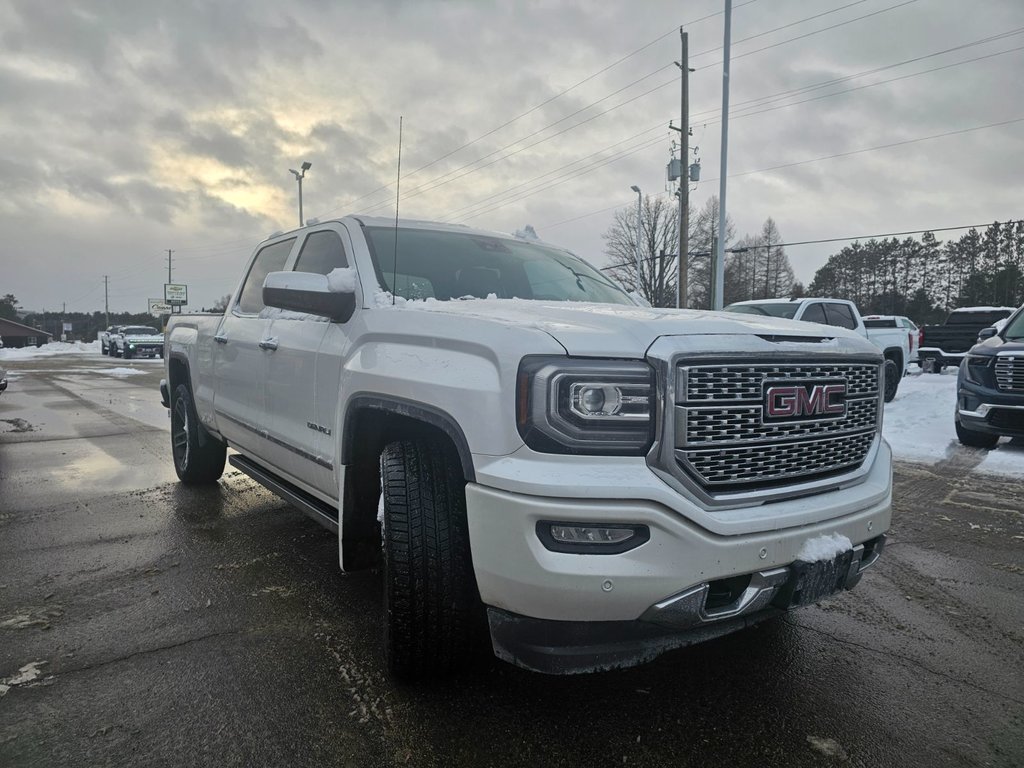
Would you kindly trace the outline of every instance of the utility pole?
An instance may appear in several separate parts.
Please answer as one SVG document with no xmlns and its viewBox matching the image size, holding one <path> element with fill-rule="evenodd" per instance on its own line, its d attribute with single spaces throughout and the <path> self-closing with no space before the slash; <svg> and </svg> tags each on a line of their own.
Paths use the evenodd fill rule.
<svg viewBox="0 0 1024 768">
<path fill-rule="evenodd" d="M 730 59 L 731 50 L 731 20 L 732 0 L 725 0 L 723 58 L 723 83 L 721 135 L 721 158 L 720 181 L 718 239 L 714 273 L 715 277 L 712 293 L 712 310 L 719 310 L 723 309 L 724 277 L 724 253 L 726 234 L 726 194 L 729 99 Z"/>
<path fill-rule="evenodd" d="M 167 280 L 168 284 L 172 283 L 172 255 L 173 251 L 171 249 L 167 249 L 168 269 L 168 275 Z"/>
<path fill-rule="evenodd" d="M 677 296 L 677 307 L 686 308 L 688 301 L 688 251 L 689 247 L 688 226 L 688 197 L 689 187 L 688 164 L 689 157 L 688 88 L 688 34 L 680 26 L 681 59 L 678 65 L 681 71 L 681 137 L 679 192 L 679 226 Z"/>
<path fill-rule="evenodd" d="M 109 276 L 105 275 L 104 276 L 105 304 L 105 328 L 110 327 L 109 318 Z"/>
</svg>

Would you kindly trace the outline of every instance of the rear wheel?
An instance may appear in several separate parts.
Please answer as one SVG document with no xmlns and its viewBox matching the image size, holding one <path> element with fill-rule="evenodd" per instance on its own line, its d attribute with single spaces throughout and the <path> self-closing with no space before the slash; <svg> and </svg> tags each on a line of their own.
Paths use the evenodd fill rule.
<svg viewBox="0 0 1024 768">
<path fill-rule="evenodd" d="M 886 403 L 890 402 L 894 399 L 897 392 L 900 381 L 900 372 L 897 363 L 891 359 L 886 359 L 884 365 L 884 400 Z"/>
<path fill-rule="evenodd" d="M 999 440 L 999 436 L 966 428 L 961 423 L 959 419 L 955 419 L 955 426 L 956 432 L 959 442 L 966 446 L 986 449 L 990 449 L 995 447 Z"/>
<path fill-rule="evenodd" d="M 394 442 L 385 448 L 382 458 L 382 487 L 384 506 L 384 635 L 385 657 L 389 669 L 397 678 L 410 679 L 450 672 L 464 666 L 473 653 L 484 616 L 472 567 L 465 502 L 465 483 L 458 458 L 450 445 L 430 440 Z"/>
<path fill-rule="evenodd" d="M 172 453 L 176 472 L 180 480 L 186 484 L 207 484 L 215 482 L 223 473 L 226 457 L 226 444 L 209 434 L 198 421 L 190 390 L 186 384 L 179 384 L 173 392 L 171 406 L 171 437 Z"/>
</svg>

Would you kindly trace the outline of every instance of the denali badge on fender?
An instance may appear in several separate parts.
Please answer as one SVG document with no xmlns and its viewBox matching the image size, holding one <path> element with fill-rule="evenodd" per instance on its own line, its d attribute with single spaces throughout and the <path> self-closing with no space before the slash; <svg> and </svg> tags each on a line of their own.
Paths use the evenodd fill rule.
<svg viewBox="0 0 1024 768">
<path fill-rule="evenodd" d="M 841 380 L 805 381 L 765 382 L 763 406 L 763 419 L 765 423 L 784 420 L 813 420 L 842 418 L 846 413 L 846 382 Z"/>
</svg>

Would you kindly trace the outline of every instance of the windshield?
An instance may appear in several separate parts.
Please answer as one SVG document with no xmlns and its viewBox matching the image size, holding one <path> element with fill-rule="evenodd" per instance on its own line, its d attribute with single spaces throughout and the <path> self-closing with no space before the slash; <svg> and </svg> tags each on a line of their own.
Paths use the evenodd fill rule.
<svg viewBox="0 0 1024 768">
<path fill-rule="evenodd" d="M 365 227 L 378 282 L 384 289 L 404 298 L 449 300 L 496 297 L 559 301 L 599 302 L 635 306 L 635 302 L 619 287 L 584 261 L 566 252 L 530 242 L 481 234 L 400 228 Z M 398 263 L 395 269 L 396 230 Z"/>
<path fill-rule="evenodd" d="M 1003 338 L 1009 341 L 1024 341 L 1024 309 L 1018 311 L 1015 315 L 1003 330 Z"/>
<path fill-rule="evenodd" d="M 733 304 L 725 307 L 725 311 L 739 313 L 792 319 L 795 315 L 800 305 L 799 302 L 789 302 L 785 303 L 777 302 L 770 303 L 750 304 Z"/>
<path fill-rule="evenodd" d="M 126 335 L 158 335 L 159 332 L 150 327 L 127 327 L 121 332 Z"/>
</svg>

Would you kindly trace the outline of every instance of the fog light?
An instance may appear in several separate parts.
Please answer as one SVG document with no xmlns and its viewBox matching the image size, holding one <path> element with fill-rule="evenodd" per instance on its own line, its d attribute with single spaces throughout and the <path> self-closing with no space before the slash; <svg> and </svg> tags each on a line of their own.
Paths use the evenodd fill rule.
<svg viewBox="0 0 1024 768">
<path fill-rule="evenodd" d="M 542 521 L 537 523 L 537 534 L 544 546 L 551 551 L 571 553 L 608 554 L 618 554 L 634 548 L 649 540 L 650 534 L 648 526 L 628 524 L 596 524 Z"/>
</svg>

